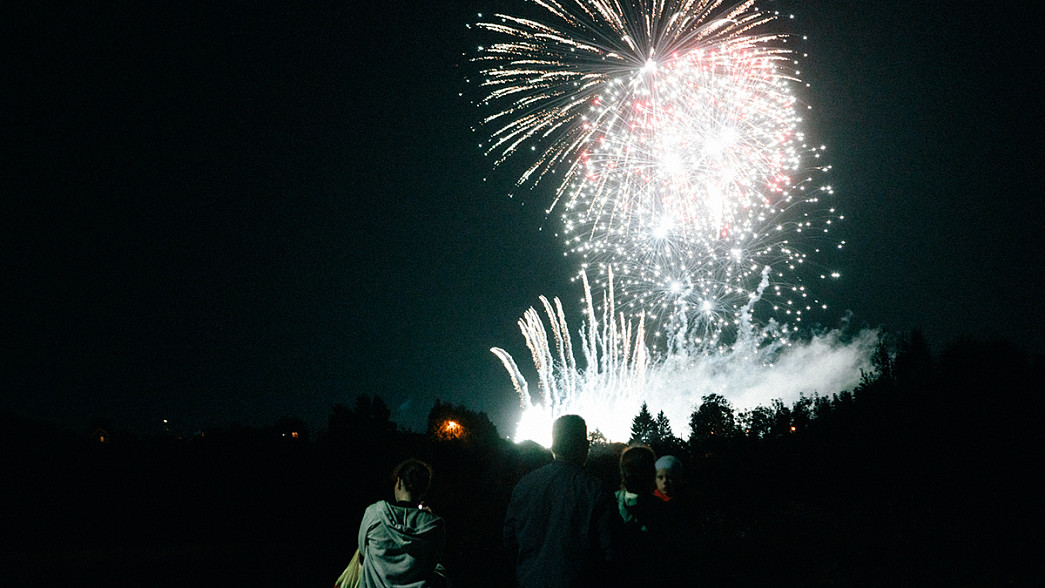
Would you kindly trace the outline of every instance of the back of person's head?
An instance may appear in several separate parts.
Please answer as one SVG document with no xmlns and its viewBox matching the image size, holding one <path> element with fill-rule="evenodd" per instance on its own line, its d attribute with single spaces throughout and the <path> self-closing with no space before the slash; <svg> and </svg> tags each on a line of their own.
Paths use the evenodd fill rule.
<svg viewBox="0 0 1045 588">
<path fill-rule="evenodd" d="M 652 449 L 646 446 L 638 445 L 626 448 L 620 457 L 620 467 L 622 486 L 629 492 L 637 494 L 651 494 L 656 487 L 655 455 Z"/>
<path fill-rule="evenodd" d="M 407 459 L 397 465 L 393 471 L 393 481 L 401 480 L 405 490 L 416 496 L 420 497 L 427 493 L 432 479 L 432 468 L 425 462 L 415 459 Z"/>
<path fill-rule="evenodd" d="M 582 464 L 587 456 L 589 445 L 586 424 L 582 417 L 575 415 L 564 415 L 554 421 L 552 434 L 553 438 L 552 448 L 555 458 Z"/>
</svg>

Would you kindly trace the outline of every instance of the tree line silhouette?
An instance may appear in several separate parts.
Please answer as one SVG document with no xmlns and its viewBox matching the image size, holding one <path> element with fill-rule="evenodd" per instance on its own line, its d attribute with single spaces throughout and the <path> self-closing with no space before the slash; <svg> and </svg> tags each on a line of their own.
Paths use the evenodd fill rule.
<svg viewBox="0 0 1045 588">
<path fill-rule="evenodd" d="M 633 419 L 630 440 L 681 459 L 692 505 L 685 525 L 697 581 L 707 585 L 796 584 L 1019 584 L 1041 578 L 1035 485 L 1040 447 L 1042 357 L 1032 357 L 1003 341 L 960 340 L 935 357 L 919 333 L 883 338 L 859 386 L 824 397 L 813 391 L 788 404 L 777 398 L 766 405 L 739 412 L 722 395 L 706 394 L 692 412 L 684 436 L 675 436 L 659 408 L 644 405 Z M 429 504 L 449 525 L 445 564 L 459 587 L 511 585 L 512 564 L 501 549 L 501 524 L 512 488 L 521 476 L 552 459 L 548 451 L 533 443 L 514 444 L 503 438 L 486 414 L 436 400 L 422 432 L 402 430 L 391 419 L 391 410 L 378 395 L 360 394 L 353 403 L 332 406 L 325 430 L 311 434 L 300 419 L 285 417 L 269 428 L 232 426 L 181 439 L 168 435 L 141 437 L 114 432 L 103 442 L 5 412 L 0 418 L 6 508 L 0 521 L 0 585 L 35 585 L 74 577 L 119 584 L 181 585 L 187 582 L 282 585 L 331 584 L 354 550 L 359 520 L 366 505 L 390 495 L 390 468 L 405 456 L 419 457 L 436 469 Z M 613 488 L 619 484 L 617 461 L 624 447 L 591 430 L 593 445 L 587 468 Z"/>
</svg>

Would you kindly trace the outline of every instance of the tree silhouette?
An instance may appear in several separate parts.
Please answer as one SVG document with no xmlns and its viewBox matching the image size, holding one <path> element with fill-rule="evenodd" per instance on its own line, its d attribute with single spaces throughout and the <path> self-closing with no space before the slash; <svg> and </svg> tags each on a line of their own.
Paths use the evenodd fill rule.
<svg viewBox="0 0 1045 588">
<path fill-rule="evenodd" d="M 673 436 L 670 422 L 663 411 L 660 411 L 655 419 L 653 431 L 654 431 L 652 443 L 662 443 L 670 440 Z"/>
<path fill-rule="evenodd" d="M 732 406 L 726 398 L 718 394 L 710 394 L 702 398 L 702 403 L 698 409 L 692 413 L 690 420 L 690 443 L 696 447 L 712 441 L 720 442 L 734 438 L 737 432 L 736 420 Z"/>
<path fill-rule="evenodd" d="M 813 398 L 813 404 L 812 408 L 813 418 L 817 423 L 822 423 L 830 418 L 833 408 L 831 398 L 827 396 L 822 396 L 815 394 Z"/>
<path fill-rule="evenodd" d="M 648 409 L 647 403 L 643 402 L 639 412 L 633 419 L 629 443 L 633 443 L 650 444 L 655 432 L 656 424 L 651 414 Z"/>
<path fill-rule="evenodd" d="M 591 446 L 600 445 L 605 445 L 609 443 L 608 439 L 606 437 L 601 431 L 600 429 L 596 428 L 594 430 L 589 432 L 588 437 L 589 443 Z"/>
<path fill-rule="evenodd" d="M 744 432 L 749 438 L 758 439 L 766 439 L 771 435 L 773 419 L 773 411 L 767 407 L 761 405 L 740 414 L 739 421 Z"/>
<path fill-rule="evenodd" d="M 488 446 L 496 444 L 500 439 L 496 427 L 485 412 L 476 412 L 459 405 L 443 403 L 438 398 L 429 413 L 427 421 L 427 435 L 439 440 L 446 441 L 457 439 L 473 444 Z"/>
<path fill-rule="evenodd" d="M 679 456 L 685 454 L 685 449 L 683 440 L 673 434 L 670 422 L 664 412 L 660 411 L 655 420 L 655 435 L 650 444 L 658 456 L 667 455 L 674 455 Z"/>
<path fill-rule="evenodd" d="M 663 411 L 659 411 L 656 417 L 653 417 L 649 410 L 648 405 L 644 401 L 639 412 L 633 419 L 629 443 L 647 445 L 654 449 L 659 455 L 668 452 L 678 453 L 682 445 L 682 441 L 673 435 L 669 420 Z"/>
<path fill-rule="evenodd" d="M 920 330 L 914 330 L 903 337 L 893 365 L 896 380 L 904 385 L 922 387 L 927 384 L 932 375 L 933 369 L 933 360 L 928 344 Z"/>
<path fill-rule="evenodd" d="M 792 406 L 791 411 L 791 424 L 795 432 L 808 430 L 813 418 L 813 411 L 814 397 L 806 396 L 802 393 Z"/>
<path fill-rule="evenodd" d="M 340 403 L 333 406 L 331 412 L 328 416 L 328 429 L 330 437 L 341 441 L 368 440 L 381 441 L 396 431 L 396 425 L 390 420 L 391 410 L 380 397 L 362 394 L 357 397 L 355 404 L 352 408 Z"/>
<path fill-rule="evenodd" d="M 782 437 L 793 431 L 793 411 L 783 403 L 782 399 L 773 399 L 771 403 L 772 409 L 771 436 L 776 437 Z"/>
</svg>

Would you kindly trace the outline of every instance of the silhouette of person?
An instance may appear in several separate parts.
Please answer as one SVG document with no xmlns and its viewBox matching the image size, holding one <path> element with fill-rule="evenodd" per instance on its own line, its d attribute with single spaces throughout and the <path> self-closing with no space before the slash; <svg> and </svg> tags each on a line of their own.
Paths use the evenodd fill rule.
<svg viewBox="0 0 1045 588">
<path fill-rule="evenodd" d="M 421 587 L 441 584 L 444 576 L 435 574 L 446 541 L 444 520 L 435 515 L 421 502 L 431 483 L 432 469 L 427 463 L 414 459 L 408 459 L 397 466 L 393 473 L 395 502 L 379 501 L 369 506 L 365 511 L 358 534 L 358 547 L 361 561 L 360 588 L 396 587 Z"/>
<path fill-rule="evenodd" d="M 589 450 L 586 423 L 579 415 L 564 415 L 553 423 L 553 462 L 529 473 L 520 480 L 513 490 L 505 521 L 504 538 L 506 549 L 515 558 L 517 584 L 522 587 L 566 588 L 611 585 L 608 567 L 612 561 L 619 520 L 609 489 L 582 468 Z"/>
<path fill-rule="evenodd" d="M 620 458 L 621 488 L 614 494 L 617 499 L 618 511 L 624 523 L 625 529 L 631 529 L 643 533 L 648 532 L 651 524 L 655 526 L 659 523 L 658 516 L 661 511 L 659 502 L 653 494 L 657 488 L 655 474 L 655 454 L 648 446 L 633 446 L 625 449 Z"/>
<path fill-rule="evenodd" d="M 623 585 L 642 585 L 648 583 L 651 578 L 667 570 L 666 551 L 668 525 L 666 505 L 653 494 L 656 489 L 655 453 L 648 446 L 632 446 L 625 449 L 620 458 L 621 487 L 615 494 L 619 514 L 623 524 L 621 547 L 621 563 L 618 577 Z"/>
<path fill-rule="evenodd" d="M 657 539 L 661 543 L 655 558 L 659 560 L 660 577 L 667 579 L 685 580 L 691 582 L 699 575 L 697 567 L 704 554 L 706 526 L 700 513 L 695 507 L 683 478 L 683 467 L 680 460 L 670 454 L 659 458 L 655 463 L 655 497 L 660 499 L 664 517 L 664 524 Z"/>
</svg>

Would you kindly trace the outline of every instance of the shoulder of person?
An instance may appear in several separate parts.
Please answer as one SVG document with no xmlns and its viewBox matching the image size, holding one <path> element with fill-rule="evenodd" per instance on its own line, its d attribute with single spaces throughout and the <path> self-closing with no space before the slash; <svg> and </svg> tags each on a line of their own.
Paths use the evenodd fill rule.
<svg viewBox="0 0 1045 588">
<path fill-rule="evenodd" d="M 554 462 L 552 462 L 532 470 L 523 475 L 519 480 L 516 486 L 525 486 L 528 484 L 536 483 L 536 481 L 546 479 L 554 475 L 559 470 L 559 466 Z"/>
<path fill-rule="evenodd" d="M 380 513 L 384 512 L 390 505 L 386 500 L 380 500 L 369 505 L 364 512 L 364 518 L 380 516 Z"/>
<path fill-rule="evenodd" d="M 445 521 L 442 517 L 427 510 L 423 510 L 421 516 L 425 519 L 433 524 L 440 525 L 445 525 Z"/>
</svg>

